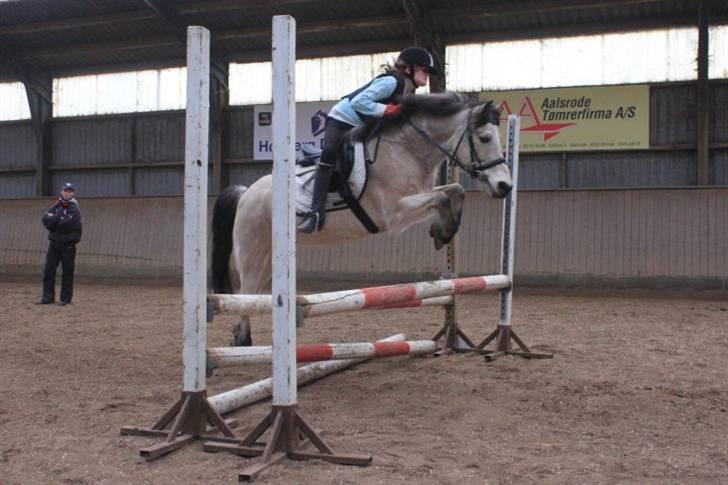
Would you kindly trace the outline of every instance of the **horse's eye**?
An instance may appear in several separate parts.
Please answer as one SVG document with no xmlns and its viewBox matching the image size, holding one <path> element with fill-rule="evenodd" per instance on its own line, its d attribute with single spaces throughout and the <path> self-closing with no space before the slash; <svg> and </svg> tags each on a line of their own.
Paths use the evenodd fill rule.
<svg viewBox="0 0 728 485">
<path fill-rule="evenodd" d="M 489 135 L 486 135 L 479 137 L 480 141 L 484 143 L 488 143 L 492 140 L 492 136 L 488 134 Z"/>
</svg>

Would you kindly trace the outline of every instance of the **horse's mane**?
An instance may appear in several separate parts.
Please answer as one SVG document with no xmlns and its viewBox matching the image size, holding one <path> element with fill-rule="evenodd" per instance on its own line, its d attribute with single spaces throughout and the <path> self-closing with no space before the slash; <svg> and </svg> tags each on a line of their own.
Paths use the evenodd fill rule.
<svg viewBox="0 0 728 485">
<path fill-rule="evenodd" d="M 401 96 L 396 102 L 402 106 L 401 116 L 389 118 L 382 118 L 375 123 L 367 124 L 352 131 L 351 138 L 363 140 L 377 133 L 383 133 L 400 126 L 414 115 L 423 114 L 437 116 L 449 116 L 471 107 L 475 104 L 472 100 L 456 92 L 448 91 L 434 94 L 412 94 Z"/>
<path fill-rule="evenodd" d="M 472 106 L 472 104 L 468 98 L 456 92 L 448 91 L 447 92 L 423 95 L 413 94 L 403 96 L 398 100 L 402 107 L 402 116 L 405 118 L 421 113 L 436 116 L 449 116 Z"/>
</svg>

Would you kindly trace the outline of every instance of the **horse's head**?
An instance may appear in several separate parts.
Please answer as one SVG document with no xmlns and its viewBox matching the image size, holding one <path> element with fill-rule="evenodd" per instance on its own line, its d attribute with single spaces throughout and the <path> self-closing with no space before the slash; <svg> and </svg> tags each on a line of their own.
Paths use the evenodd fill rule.
<svg viewBox="0 0 728 485">
<path fill-rule="evenodd" d="M 467 141 L 468 147 L 461 147 L 461 151 L 465 150 L 470 152 L 470 164 L 466 168 L 472 176 L 477 178 L 482 188 L 488 191 L 493 197 L 500 198 L 506 197 L 512 188 L 512 180 L 509 168 L 503 157 L 503 150 L 498 129 L 500 114 L 493 101 L 473 107 L 468 120 Z M 466 161 L 469 157 L 463 157 Z"/>
</svg>

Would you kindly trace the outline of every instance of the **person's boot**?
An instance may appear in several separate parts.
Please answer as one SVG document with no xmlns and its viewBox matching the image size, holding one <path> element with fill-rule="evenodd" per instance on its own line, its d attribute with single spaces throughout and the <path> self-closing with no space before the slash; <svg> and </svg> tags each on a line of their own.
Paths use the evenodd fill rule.
<svg viewBox="0 0 728 485">
<path fill-rule="evenodd" d="M 305 233 L 313 233 L 321 230 L 325 222 L 325 205 L 331 180 L 333 174 L 333 170 L 331 166 L 320 163 L 316 171 L 314 185 L 312 200 L 311 211 L 305 215 L 303 222 L 298 226 L 298 230 Z"/>
</svg>

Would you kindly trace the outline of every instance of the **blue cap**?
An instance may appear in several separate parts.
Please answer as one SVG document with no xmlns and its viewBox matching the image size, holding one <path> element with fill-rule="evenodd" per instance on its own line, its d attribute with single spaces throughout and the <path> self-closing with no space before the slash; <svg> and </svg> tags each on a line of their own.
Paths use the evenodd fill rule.
<svg viewBox="0 0 728 485">
<path fill-rule="evenodd" d="M 70 190 L 75 192 L 75 189 L 72 183 L 68 182 L 67 182 L 63 184 L 62 190 Z"/>
</svg>

